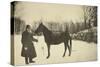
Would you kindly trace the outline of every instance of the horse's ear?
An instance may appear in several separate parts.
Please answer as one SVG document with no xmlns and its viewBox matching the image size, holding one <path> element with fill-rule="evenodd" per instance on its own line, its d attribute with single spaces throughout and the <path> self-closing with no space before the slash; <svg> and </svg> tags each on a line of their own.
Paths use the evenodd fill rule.
<svg viewBox="0 0 100 67">
<path fill-rule="evenodd" d="M 40 24 L 43 25 L 42 21 Z"/>
<path fill-rule="evenodd" d="M 41 23 L 40 21 L 39 25 L 43 24 Z"/>
</svg>

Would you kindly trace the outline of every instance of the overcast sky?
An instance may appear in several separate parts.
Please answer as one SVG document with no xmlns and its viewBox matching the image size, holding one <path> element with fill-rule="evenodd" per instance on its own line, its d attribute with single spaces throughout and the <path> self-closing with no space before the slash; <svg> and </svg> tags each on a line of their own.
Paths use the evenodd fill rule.
<svg viewBox="0 0 100 67">
<path fill-rule="evenodd" d="M 82 18 L 83 13 L 82 6 L 69 5 L 63 4 L 55 4 L 41 3 L 27 2 L 20 2 L 18 3 L 17 3 L 15 11 L 15 16 L 18 17 L 19 17 L 27 23 L 25 24 L 31 24 L 35 21 L 38 21 L 42 18 L 43 21 L 52 21 L 61 22 L 64 21 L 62 22 L 69 21 L 75 21 L 73 22 L 78 21 L 83 21 L 79 19 Z"/>
</svg>

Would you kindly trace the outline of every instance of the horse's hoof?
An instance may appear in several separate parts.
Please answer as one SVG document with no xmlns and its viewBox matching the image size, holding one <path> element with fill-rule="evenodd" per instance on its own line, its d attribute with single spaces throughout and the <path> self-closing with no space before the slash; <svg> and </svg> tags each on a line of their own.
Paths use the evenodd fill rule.
<svg viewBox="0 0 100 67">
<path fill-rule="evenodd" d="M 48 59 L 49 57 L 50 56 L 45 57 Z"/>
<path fill-rule="evenodd" d="M 67 55 L 70 56 L 72 55 Z"/>
<path fill-rule="evenodd" d="M 62 56 L 65 57 L 65 55 Z"/>
</svg>

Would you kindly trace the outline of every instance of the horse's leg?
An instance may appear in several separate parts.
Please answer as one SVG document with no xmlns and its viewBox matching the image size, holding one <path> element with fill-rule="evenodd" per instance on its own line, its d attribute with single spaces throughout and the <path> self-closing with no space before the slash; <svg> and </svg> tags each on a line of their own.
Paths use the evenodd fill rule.
<svg viewBox="0 0 100 67">
<path fill-rule="evenodd" d="M 65 52 L 64 50 L 63 58 L 65 56 L 67 48 L 67 42 L 64 42 Z"/>
<path fill-rule="evenodd" d="M 71 55 L 71 49 L 69 44 L 68 44 L 69 56 Z"/>
<path fill-rule="evenodd" d="M 71 56 L 72 48 L 72 39 L 70 37 L 70 52 L 69 56 Z"/>
<path fill-rule="evenodd" d="M 50 44 L 47 44 L 48 50 L 48 56 L 46 58 L 48 59 L 50 55 Z"/>
</svg>

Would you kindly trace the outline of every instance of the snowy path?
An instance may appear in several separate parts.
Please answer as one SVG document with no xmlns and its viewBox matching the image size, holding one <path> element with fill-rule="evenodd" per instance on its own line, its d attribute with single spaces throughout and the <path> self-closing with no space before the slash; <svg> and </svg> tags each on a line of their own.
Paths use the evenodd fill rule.
<svg viewBox="0 0 100 67">
<path fill-rule="evenodd" d="M 88 43 L 83 41 L 73 40 L 72 43 L 72 55 L 70 56 L 68 56 L 68 52 L 66 52 L 66 56 L 64 57 L 62 57 L 62 56 L 64 52 L 64 47 L 63 43 L 62 43 L 58 45 L 53 45 L 52 44 L 51 49 L 50 51 L 51 55 L 49 59 L 46 59 L 47 53 L 47 47 L 44 41 L 44 40 L 43 36 L 39 36 L 34 38 L 37 38 L 39 40 L 38 43 L 34 43 L 37 55 L 38 56 L 34 59 L 32 59 L 36 61 L 37 62 L 33 64 L 40 64 L 55 63 L 69 62 L 84 61 L 93 61 L 97 59 L 96 57 L 97 55 L 96 50 L 97 52 L 96 48 L 97 50 L 97 45 L 94 43 Z M 21 39 L 20 41 L 21 37 L 20 35 L 16 35 L 15 38 L 15 65 L 22 65 L 26 64 L 24 63 L 24 59 L 25 58 L 21 57 L 21 47 L 22 49 Z"/>
</svg>

